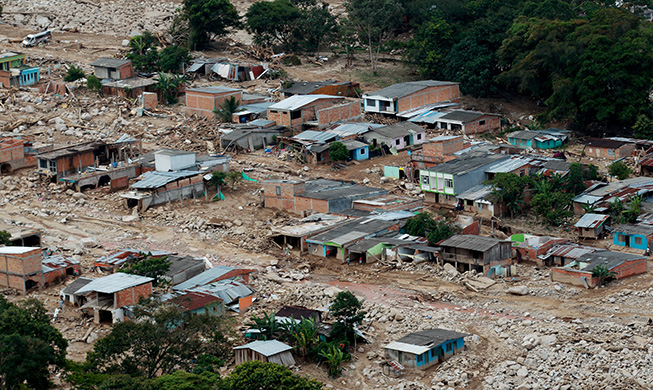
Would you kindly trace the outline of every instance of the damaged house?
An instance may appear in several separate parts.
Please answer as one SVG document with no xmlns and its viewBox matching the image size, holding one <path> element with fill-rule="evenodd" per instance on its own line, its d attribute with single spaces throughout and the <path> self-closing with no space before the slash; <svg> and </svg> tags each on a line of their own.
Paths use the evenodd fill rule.
<svg viewBox="0 0 653 390">
<path fill-rule="evenodd" d="M 323 128 L 333 123 L 354 119 L 361 116 L 361 108 L 360 101 L 356 100 L 347 100 L 342 97 L 326 95 L 295 95 L 272 105 L 268 109 L 267 119 L 276 122 L 278 126 L 283 126 L 291 129 L 294 131 L 300 131 L 307 127 L 312 127 Z"/>
<path fill-rule="evenodd" d="M 628 277 L 647 272 L 647 257 L 633 254 L 600 250 L 580 256 L 574 261 L 560 267 L 553 268 L 551 274 L 551 278 L 553 282 L 567 283 L 578 286 L 588 288 L 593 288 L 598 285 L 600 281 L 598 277 L 593 274 L 593 270 L 598 266 L 603 266 L 609 271 L 614 273 L 614 277 L 609 277 L 608 280 L 614 279 L 619 280 Z"/>
<path fill-rule="evenodd" d="M 113 323 L 123 321 L 125 316 L 124 307 L 131 306 L 137 304 L 140 299 L 148 297 L 152 294 L 152 286 L 153 278 L 119 272 L 107 276 L 95 279 L 90 282 L 75 292 L 76 295 L 83 295 L 87 301 L 82 307 L 82 309 L 92 309 L 94 314 L 94 323 Z"/>
<path fill-rule="evenodd" d="M 14 52 L 7 52 L 3 53 L 0 53 L 0 83 L 4 88 L 19 87 L 26 87 L 38 83 L 40 79 L 39 67 L 34 67 L 26 65 L 26 59 L 25 54 Z"/>
<path fill-rule="evenodd" d="M 32 147 L 32 142 L 31 142 L 17 138 L 0 138 L 0 175 L 10 174 L 16 170 L 36 165 L 36 161 L 35 154 Z"/>
<path fill-rule="evenodd" d="M 422 81 L 407 82 L 395 84 L 377 91 L 363 95 L 364 109 L 366 113 L 376 113 L 392 115 L 397 115 L 405 111 L 409 111 L 433 104 L 448 102 L 455 102 L 460 98 L 459 84 L 455 82 L 430 80 L 420 80 Z"/>
<path fill-rule="evenodd" d="M 13 288 L 21 292 L 26 292 L 31 289 L 37 287 L 45 287 L 60 280 L 64 279 L 68 276 L 78 275 L 81 271 L 81 266 L 79 262 L 66 256 L 60 255 L 50 256 L 44 257 L 42 248 L 36 247 L 19 247 L 7 246 L 5 247 L 0 247 L 0 287 Z"/>
<path fill-rule="evenodd" d="M 512 255 L 512 242 L 488 237 L 473 235 L 455 235 L 437 244 L 441 249 L 441 257 L 443 262 L 451 264 L 460 272 L 465 272 L 473 269 L 482 273 L 486 276 L 495 276 L 500 275 L 509 276 L 510 272 L 510 266 Z"/>
</svg>

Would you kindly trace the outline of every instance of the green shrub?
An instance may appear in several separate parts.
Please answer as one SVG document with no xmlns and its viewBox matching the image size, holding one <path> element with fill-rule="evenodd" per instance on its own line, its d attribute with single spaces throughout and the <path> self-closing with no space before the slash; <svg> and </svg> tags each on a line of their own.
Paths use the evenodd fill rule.
<svg viewBox="0 0 653 390">
<path fill-rule="evenodd" d="M 71 67 L 69 68 L 67 73 L 63 80 L 66 82 L 72 82 L 86 77 L 85 73 L 81 68 L 74 66 L 76 65 L 71 65 Z"/>
</svg>

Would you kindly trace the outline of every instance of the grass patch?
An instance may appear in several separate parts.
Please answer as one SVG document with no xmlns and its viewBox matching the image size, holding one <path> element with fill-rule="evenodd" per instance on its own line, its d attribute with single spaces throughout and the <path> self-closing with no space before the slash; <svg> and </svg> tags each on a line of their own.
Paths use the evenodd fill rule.
<svg viewBox="0 0 653 390">
<path fill-rule="evenodd" d="M 416 75 L 411 75 L 409 69 L 404 69 L 406 65 L 402 65 L 395 67 L 379 68 L 375 75 L 371 69 L 367 70 L 353 71 L 353 78 L 361 84 L 367 84 L 382 88 L 398 83 L 410 81 L 414 81 L 418 79 Z"/>
</svg>

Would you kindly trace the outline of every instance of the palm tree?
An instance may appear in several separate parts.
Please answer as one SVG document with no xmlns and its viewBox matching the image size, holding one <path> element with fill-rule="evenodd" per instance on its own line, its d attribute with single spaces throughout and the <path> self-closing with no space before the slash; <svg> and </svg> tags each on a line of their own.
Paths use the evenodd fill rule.
<svg viewBox="0 0 653 390">
<path fill-rule="evenodd" d="M 340 364 L 344 361 L 346 357 L 344 351 L 333 344 L 327 349 L 319 351 L 319 356 L 324 358 L 329 369 L 329 375 L 334 378 L 340 375 L 341 371 Z"/>
<path fill-rule="evenodd" d="M 264 313 L 262 318 L 260 318 L 253 315 L 250 319 L 254 322 L 247 325 L 253 329 L 258 329 L 265 340 L 273 340 L 282 328 L 276 320 L 276 317 L 273 311 L 269 313 Z"/>
<path fill-rule="evenodd" d="M 629 205 L 629 209 L 623 213 L 626 214 L 626 218 L 630 223 L 634 223 L 637 219 L 637 218 L 641 213 L 641 206 L 643 199 L 641 195 L 631 197 Z"/>
<path fill-rule="evenodd" d="M 177 98 L 179 93 L 179 89 L 182 84 L 188 83 L 185 77 L 181 75 L 176 75 L 168 76 L 160 71 L 157 78 L 159 78 L 157 84 L 155 85 L 155 89 L 161 92 L 166 103 L 167 104 L 173 104 L 177 102 Z"/>
<path fill-rule="evenodd" d="M 607 268 L 607 266 L 599 264 L 593 269 L 592 270 L 592 276 L 594 277 L 598 277 L 600 286 L 601 285 L 605 285 L 607 279 L 615 276 L 616 274 L 615 272 L 611 271 Z"/>
<path fill-rule="evenodd" d="M 215 109 L 214 112 L 217 118 L 224 122 L 229 123 L 233 121 L 233 114 L 238 111 L 240 105 L 240 101 L 233 96 L 229 97 L 230 98 L 225 99 L 223 103 L 219 105 L 219 109 Z"/>
<path fill-rule="evenodd" d="M 318 340 L 318 330 L 315 324 L 315 320 L 311 318 L 311 319 L 302 318 L 302 320 L 298 322 L 291 320 L 286 321 L 281 324 L 282 327 L 288 334 L 297 346 L 297 349 L 300 356 L 306 356 L 310 347 Z"/>
</svg>

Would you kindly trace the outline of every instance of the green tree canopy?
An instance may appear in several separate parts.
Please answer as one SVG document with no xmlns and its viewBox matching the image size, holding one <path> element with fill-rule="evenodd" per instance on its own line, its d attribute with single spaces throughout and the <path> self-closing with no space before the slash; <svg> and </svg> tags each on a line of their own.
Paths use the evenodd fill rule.
<svg viewBox="0 0 653 390">
<path fill-rule="evenodd" d="M 9 246 L 11 245 L 11 233 L 8 232 L 3 230 L 0 230 L 0 245 Z"/>
<path fill-rule="evenodd" d="M 236 9 L 229 0 L 184 0 L 183 7 L 184 14 L 188 21 L 191 32 L 189 39 L 191 48 L 196 49 L 201 49 L 207 47 L 212 36 L 222 36 L 227 34 L 231 28 L 240 26 L 240 18 Z"/>
<path fill-rule="evenodd" d="M 406 232 L 411 235 L 426 237 L 431 244 L 435 244 L 458 233 L 460 229 L 448 223 L 444 220 L 434 220 L 430 213 L 422 212 L 417 214 L 413 217 L 407 220 L 406 225 Z"/>
<path fill-rule="evenodd" d="M 264 363 L 257 361 L 253 361 L 244 363 L 236 367 L 229 376 L 223 379 L 220 386 L 220 390 L 277 390 L 281 389 L 288 390 L 317 390 L 322 389 L 322 384 L 317 381 L 293 374 L 289 369 L 281 365 L 270 363 Z"/>
<path fill-rule="evenodd" d="M 68 70 L 66 76 L 64 76 L 63 80 L 67 82 L 72 82 L 86 77 L 85 72 L 81 68 L 74 66 L 76 65 L 71 65 L 71 66 Z"/>
<path fill-rule="evenodd" d="M 227 340 L 230 327 L 229 320 L 225 318 L 206 314 L 194 315 L 183 312 L 175 305 L 150 300 L 142 302 L 134 308 L 135 320 L 114 324 L 110 334 L 97 341 L 92 351 L 87 356 L 87 361 L 84 368 L 87 374 L 121 374 L 149 378 L 172 373 L 178 370 L 190 371 L 197 365 L 198 357 L 205 354 L 215 356 L 224 362 L 231 354 L 231 347 Z"/>
<path fill-rule="evenodd" d="M 214 112 L 218 119 L 220 119 L 222 122 L 229 123 L 233 122 L 233 114 L 237 112 L 240 105 L 240 100 L 236 99 L 233 95 L 224 100 Z"/>
<path fill-rule="evenodd" d="M 296 27 L 302 16 L 300 10 L 296 7 L 288 0 L 274 0 L 272 1 L 260 1 L 251 5 L 246 14 L 246 19 L 247 31 L 254 35 L 254 39 L 256 43 L 267 46 L 278 45 L 287 50 L 293 49 L 293 40 Z"/>
<path fill-rule="evenodd" d="M 346 161 L 350 156 L 349 151 L 343 143 L 335 141 L 329 145 L 329 156 L 331 160 L 335 162 L 340 161 Z"/>
<path fill-rule="evenodd" d="M 618 161 L 608 166 L 608 171 L 611 176 L 615 177 L 620 180 L 624 180 L 630 177 L 631 173 L 631 169 L 622 161 Z"/>
<path fill-rule="evenodd" d="M 154 256 L 150 253 L 146 253 L 140 252 L 135 260 L 126 263 L 118 270 L 120 272 L 154 278 L 153 286 L 158 286 L 167 282 L 166 274 L 170 269 L 172 263 L 167 256 L 158 257 Z"/>
<path fill-rule="evenodd" d="M 158 68 L 159 54 L 156 47 L 158 45 L 158 41 L 152 33 L 148 31 L 144 31 L 141 35 L 134 36 L 129 41 L 130 52 L 126 54 L 126 58 L 132 60 L 132 65 L 135 70 L 147 72 L 155 72 Z"/>
<path fill-rule="evenodd" d="M 338 321 L 348 326 L 352 326 L 358 323 L 361 323 L 365 316 L 366 312 L 362 311 L 362 304 L 354 294 L 349 291 L 341 291 L 336 296 L 332 304 L 329 308 L 330 314 Z"/>
<path fill-rule="evenodd" d="M 159 68 L 164 72 L 181 73 L 182 69 L 181 70 L 182 65 L 189 63 L 191 61 L 191 57 L 187 48 L 179 45 L 173 45 L 165 48 L 159 53 Z"/>
<path fill-rule="evenodd" d="M 0 388 L 12 390 L 25 388 L 24 382 L 27 388 L 36 389 L 46 389 L 50 387 L 49 376 L 49 366 L 53 365 L 64 368 L 66 351 L 68 343 L 58 330 L 51 325 L 50 320 L 43 305 L 37 299 L 30 299 L 17 305 L 7 301 L 4 297 L 0 296 Z"/>
</svg>

